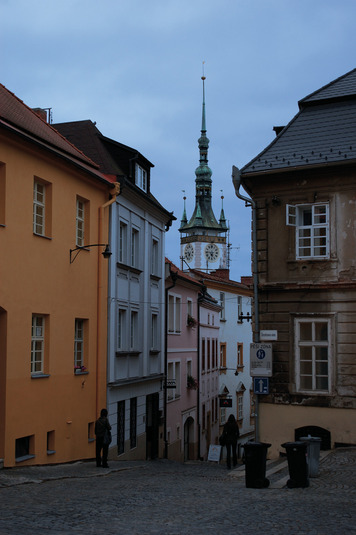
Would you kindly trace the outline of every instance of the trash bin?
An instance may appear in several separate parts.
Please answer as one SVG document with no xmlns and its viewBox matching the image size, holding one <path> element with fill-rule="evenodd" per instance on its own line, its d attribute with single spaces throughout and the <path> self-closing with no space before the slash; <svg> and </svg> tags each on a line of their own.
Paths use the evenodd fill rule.
<svg viewBox="0 0 356 535">
<path fill-rule="evenodd" d="M 290 479 L 287 482 L 287 486 L 290 488 L 305 487 L 309 487 L 308 472 L 308 468 L 306 456 L 307 456 L 307 442 L 298 441 L 296 442 L 288 442 L 280 445 L 286 449 Z"/>
<path fill-rule="evenodd" d="M 245 478 L 246 488 L 268 488 L 270 481 L 265 477 L 266 471 L 266 465 L 267 449 L 272 445 L 270 444 L 258 442 L 248 442 L 243 445 L 245 460 Z"/>
<path fill-rule="evenodd" d="M 317 477 L 319 470 L 319 460 L 320 454 L 321 438 L 308 436 L 309 437 L 301 437 L 300 440 L 307 443 L 307 451 L 308 473 L 309 477 Z"/>
</svg>

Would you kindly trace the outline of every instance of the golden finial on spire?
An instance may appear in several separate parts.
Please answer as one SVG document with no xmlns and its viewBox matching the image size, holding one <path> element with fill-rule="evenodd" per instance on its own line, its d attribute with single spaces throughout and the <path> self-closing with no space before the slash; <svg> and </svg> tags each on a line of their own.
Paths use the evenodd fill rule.
<svg viewBox="0 0 356 535">
<path fill-rule="evenodd" d="M 202 75 L 201 79 L 204 81 L 206 79 L 204 71 L 204 67 L 205 61 L 203 61 L 202 64 Z"/>
</svg>

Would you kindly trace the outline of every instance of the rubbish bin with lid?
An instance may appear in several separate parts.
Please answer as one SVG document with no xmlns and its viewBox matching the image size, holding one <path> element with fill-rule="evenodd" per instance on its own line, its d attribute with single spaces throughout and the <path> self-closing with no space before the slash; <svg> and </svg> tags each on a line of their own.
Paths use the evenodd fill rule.
<svg viewBox="0 0 356 535">
<path fill-rule="evenodd" d="M 288 442 L 280 445 L 286 449 L 288 464 L 290 478 L 287 482 L 287 486 L 290 488 L 305 487 L 309 487 L 308 471 L 308 467 L 306 458 L 307 452 L 307 446 L 306 442 L 299 441 L 295 442 Z"/>
<path fill-rule="evenodd" d="M 267 488 L 270 482 L 266 477 L 266 467 L 267 449 L 272 445 L 270 444 L 258 442 L 248 442 L 243 445 L 245 461 L 245 478 L 246 488 Z"/>
<path fill-rule="evenodd" d="M 319 470 L 319 460 L 320 454 L 321 438 L 308 436 L 309 437 L 300 437 L 300 441 L 306 442 L 307 446 L 307 451 L 308 473 L 309 477 L 317 477 Z"/>
</svg>

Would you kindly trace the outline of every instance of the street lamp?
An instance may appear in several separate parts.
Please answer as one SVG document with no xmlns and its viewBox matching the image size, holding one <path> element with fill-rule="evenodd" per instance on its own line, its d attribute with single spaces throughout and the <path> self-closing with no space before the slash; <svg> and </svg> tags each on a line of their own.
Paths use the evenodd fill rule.
<svg viewBox="0 0 356 535">
<path fill-rule="evenodd" d="M 105 249 L 102 253 L 104 257 L 106 259 L 110 258 L 111 254 L 112 254 L 110 250 L 109 244 L 91 244 L 87 245 L 79 246 L 74 249 L 70 249 L 70 263 L 73 263 L 76 258 L 80 252 L 84 249 L 88 249 L 92 247 L 105 247 Z M 76 252 L 76 254 L 75 254 L 72 259 L 72 253 L 73 253 Z"/>
</svg>

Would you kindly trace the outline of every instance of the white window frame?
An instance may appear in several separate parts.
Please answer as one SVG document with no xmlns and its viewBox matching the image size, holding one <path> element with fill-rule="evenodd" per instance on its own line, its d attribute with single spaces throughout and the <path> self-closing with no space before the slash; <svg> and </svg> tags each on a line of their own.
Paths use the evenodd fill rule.
<svg viewBox="0 0 356 535">
<path fill-rule="evenodd" d="M 120 221 L 119 224 L 119 238 L 118 257 L 118 261 L 121 263 L 126 264 L 127 260 L 127 225 L 124 221 Z"/>
<path fill-rule="evenodd" d="M 301 318 L 295 318 L 295 323 L 294 327 L 295 335 L 295 360 L 296 388 L 297 392 L 304 392 L 310 394 L 331 394 L 332 390 L 332 375 L 333 371 L 332 364 L 333 347 L 332 340 L 332 328 L 331 319 L 327 317 L 305 317 Z M 300 324 L 305 323 L 311 324 L 311 329 L 312 333 L 311 340 L 300 340 Z M 316 326 L 322 323 L 327 325 L 327 339 L 318 339 L 316 334 L 317 330 Z M 301 359 L 301 348 L 310 348 L 311 354 L 309 358 Z M 311 388 L 304 387 L 302 384 L 302 377 L 311 377 Z M 327 359 L 318 358 L 318 349 L 327 349 Z M 327 388 L 322 388 L 318 387 L 317 382 L 327 378 Z M 327 368 L 327 373 L 322 373 L 322 369 L 325 368 L 325 363 Z M 307 367 L 308 361 L 310 363 L 309 370 L 307 374 Z"/>
<path fill-rule="evenodd" d="M 221 308 L 220 315 L 220 320 L 225 320 L 225 294 L 224 292 L 220 292 L 220 304 Z"/>
<path fill-rule="evenodd" d="M 119 307 L 118 309 L 117 332 L 117 347 L 119 351 L 122 351 L 127 349 L 127 334 L 126 330 L 127 326 L 127 309 Z"/>
<path fill-rule="evenodd" d="M 152 238 L 151 255 L 151 274 L 154 275 L 159 275 L 159 240 L 155 238 Z"/>
<path fill-rule="evenodd" d="M 131 229 L 131 266 L 134 267 L 138 267 L 139 263 L 139 230 L 133 227 Z"/>
<path fill-rule="evenodd" d="M 159 348 L 158 337 L 158 325 L 159 327 L 158 318 L 158 313 L 154 312 L 152 312 L 151 319 L 151 350 L 156 350 Z"/>
<path fill-rule="evenodd" d="M 74 350 L 74 367 L 84 367 L 84 319 L 75 318 L 75 327 Z"/>
<path fill-rule="evenodd" d="M 239 392 L 237 395 L 237 420 L 242 422 L 243 418 L 244 399 L 243 393 Z"/>
<path fill-rule="evenodd" d="M 138 336 L 139 329 L 138 326 L 139 315 L 137 310 L 131 310 L 130 317 L 130 349 L 133 350 L 137 348 Z"/>
<path fill-rule="evenodd" d="M 167 368 L 167 381 L 168 385 L 171 382 L 175 383 L 175 388 L 168 388 L 168 395 L 167 397 L 168 401 L 173 401 L 179 398 L 181 394 L 181 365 L 180 361 L 169 361 Z"/>
<path fill-rule="evenodd" d="M 330 255 L 330 232 L 329 207 L 329 203 L 314 203 L 316 204 L 286 205 L 286 225 L 295 227 L 296 231 L 295 235 L 296 239 L 295 245 L 296 249 L 296 260 L 307 259 L 328 259 Z M 311 224 L 303 224 L 303 215 L 310 210 Z M 324 252 L 321 251 L 323 248 Z"/>
<path fill-rule="evenodd" d="M 46 185 L 42 182 L 36 180 L 34 181 L 33 198 L 33 233 L 41 236 L 45 236 L 45 228 L 46 220 L 45 222 L 46 212 Z"/>
<path fill-rule="evenodd" d="M 31 344 L 31 375 L 44 374 L 44 366 L 45 344 L 45 316 L 33 314 L 32 317 Z"/>
<path fill-rule="evenodd" d="M 171 334 L 181 334 L 181 315 L 182 301 L 182 297 L 174 294 L 168 294 L 168 332 Z"/>
<path fill-rule="evenodd" d="M 76 246 L 81 247 L 85 245 L 85 202 L 82 198 L 77 198 L 76 203 Z"/>
<path fill-rule="evenodd" d="M 137 186 L 144 191 L 147 192 L 147 171 L 142 167 L 138 164 L 136 164 L 135 169 L 135 182 L 136 186 Z"/>
</svg>

